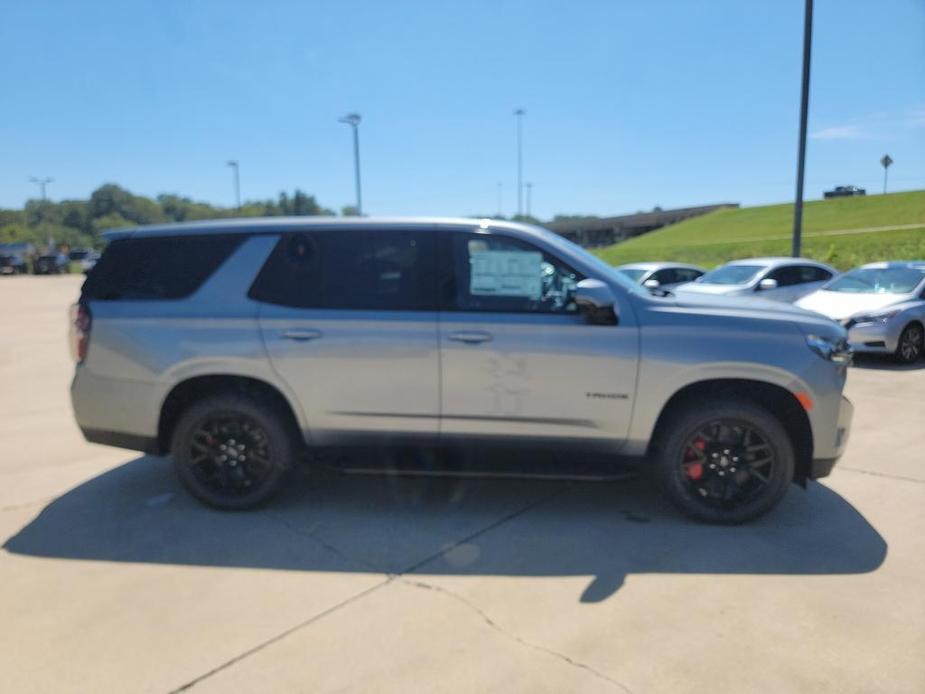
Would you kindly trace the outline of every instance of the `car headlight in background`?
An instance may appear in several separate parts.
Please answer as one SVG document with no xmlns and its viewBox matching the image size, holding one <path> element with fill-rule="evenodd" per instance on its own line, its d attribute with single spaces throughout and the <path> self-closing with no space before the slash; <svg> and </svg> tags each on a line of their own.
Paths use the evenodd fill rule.
<svg viewBox="0 0 925 694">
<path fill-rule="evenodd" d="M 850 363 L 853 353 L 844 338 L 838 338 L 834 339 L 813 335 L 807 335 L 806 339 L 808 347 L 819 356 L 829 361 L 840 364 L 846 364 Z"/>
<path fill-rule="evenodd" d="M 865 315 L 859 315 L 852 318 L 852 324 L 873 323 L 885 323 L 890 319 L 899 313 L 899 311 L 889 311 L 889 312 Z"/>
</svg>

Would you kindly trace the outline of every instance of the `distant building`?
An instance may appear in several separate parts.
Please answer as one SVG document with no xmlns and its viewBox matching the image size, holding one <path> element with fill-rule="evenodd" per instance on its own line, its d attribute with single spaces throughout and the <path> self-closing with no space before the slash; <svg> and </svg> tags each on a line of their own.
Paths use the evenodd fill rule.
<svg viewBox="0 0 925 694">
<path fill-rule="evenodd" d="M 711 205 L 665 210 L 658 210 L 614 217 L 579 219 L 550 222 L 543 225 L 548 229 L 580 245 L 587 247 L 605 246 L 637 236 L 683 220 L 723 209 L 734 209 L 739 207 L 739 203 L 720 203 Z"/>
</svg>

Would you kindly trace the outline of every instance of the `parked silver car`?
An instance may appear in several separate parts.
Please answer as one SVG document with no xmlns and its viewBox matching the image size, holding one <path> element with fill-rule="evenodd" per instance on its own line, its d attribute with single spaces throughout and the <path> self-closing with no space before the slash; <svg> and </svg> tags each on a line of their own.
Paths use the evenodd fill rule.
<svg viewBox="0 0 925 694">
<path fill-rule="evenodd" d="M 693 283 L 678 286 L 677 291 L 705 294 L 732 296 L 749 296 L 760 292 L 761 297 L 778 301 L 791 302 L 813 291 L 838 273 L 834 268 L 818 262 L 802 258 L 780 257 L 766 257 L 732 261 L 705 274 Z"/>
<path fill-rule="evenodd" d="M 649 288 L 671 289 L 680 284 L 694 281 L 707 272 L 698 266 L 680 263 L 662 262 L 641 262 L 617 266 L 615 269 L 623 274 L 636 283 Z"/>
<path fill-rule="evenodd" d="M 848 338 L 851 346 L 855 351 L 892 354 L 902 363 L 913 363 L 925 353 L 925 261 L 871 263 L 845 273 L 796 303 L 800 307 L 820 313 L 843 324 L 848 330 Z"/>
<path fill-rule="evenodd" d="M 465 219 L 309 219 L 302 217 L 189 223 L 118 231 L 86 281 L 72 317 L 72 347 L 77 363 L 71 394 L 77 422 L 88 440 L 173 456 L 179 479 L 197 499 L 222 508 L 247 508 L 265 501 L 278 489 L 300 452 L 328 445 L 467 445 L 506 443 L 603 450 L 623 459 L 647 460 L 668 497 L 691 517 L 714 522 L 742 522 L 770 510 L 792 482 L 826 476 L 846 445 L 852 408 L 842 395 L 848 359 L 844 328 L 823 317 L 782 304 L 701 297 L 696 301 L 652 294 L 586 251 L 549 231 L 519 224 Z"/>
</svg>

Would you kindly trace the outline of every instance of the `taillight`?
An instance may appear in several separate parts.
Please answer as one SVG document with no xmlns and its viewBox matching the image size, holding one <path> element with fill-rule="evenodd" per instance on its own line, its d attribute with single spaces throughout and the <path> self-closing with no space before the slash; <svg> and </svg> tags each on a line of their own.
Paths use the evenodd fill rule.
<svg viewBox="0 0 925 694">
<path fill-rule="evenodd" d="M 70 345 L 72 358 L 79 364 L 85 359 L 89 342 L 92 320 L 89 307 L 81 303 L 71 305 L 70 314 Z"/>
</svg>

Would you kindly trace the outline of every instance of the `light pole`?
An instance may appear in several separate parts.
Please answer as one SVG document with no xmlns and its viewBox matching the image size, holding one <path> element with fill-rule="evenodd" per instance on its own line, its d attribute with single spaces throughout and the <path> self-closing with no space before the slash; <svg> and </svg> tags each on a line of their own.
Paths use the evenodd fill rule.
<svg viewBox="0 0 925 694">
<path fill-rule="evenodd" d="M 357 216 L 362 216 L 362 205 L 361 186 L 360 163 L 358 131 L 358 126 L 361 121 L 361 116 L 357 113 L 351 113 L 337 120 L 338 122 L 347 124 L 351 126 L 353 131 L 354 160 L 355 176 L 356 198 L 356 210 Z"/>
<path fill-rule="evenodd" d="M 500 218 L 503 216 L 503 183 L 499 181 L 497 184 L 497 217 Z"/>
<path fill-rule="evenodd" d="M 42 178 L 32 176 L 27 180 L 38 185 L 40 190 L 41 199 L 43 202 L 47 200 L 46 193 L 46 187 L 48 183 L 53 182 L 53 178 L 48 177 Z"/>
<path fill-rule="evenodd" d="M 794 216 L 792 247 L 792 257 L 800 257 L 801 251 L 802 216 L 807 125 L 808 111 L 812 34 L 813 0 L 805 0 L 804 31 L 800 121 L 796 194 Z"/>
<path fill-rule="evenodd" d="M 233 169 L 236 205 L 236 209 L 240 212 L 241 206 L 240 186 L 239 175 L 239 164 L 237 160 L 229 160 L 226 165 Z"/>
<path fill-rule="evenodd" d="M 523 207 L 522 160 L 522 120 L 526 110 L 519 108 L 514 111 L 517 122 L 517 215 L 522 217 Z"/>
<path fill-rule="evenodd" d="M 526 182 L 526 214 L 529 218 L 531 215 L 531 208 L 532 190 L 533 182 Z"/>
<path fill-rule="evenodd" d="M 880 162 L 884 169 L 884 175 L 883 194 L 887 194 L 887 175 L 889 166 L 893 163 L 893 161 L 889 154 L 885 154 L 881 159 Z"/>
</svg>

